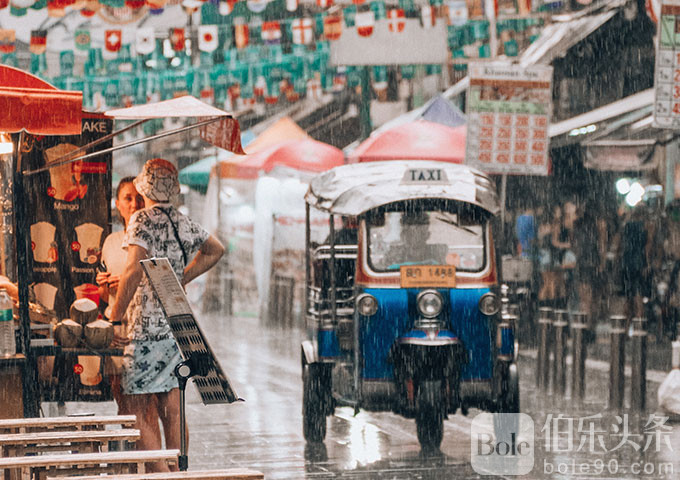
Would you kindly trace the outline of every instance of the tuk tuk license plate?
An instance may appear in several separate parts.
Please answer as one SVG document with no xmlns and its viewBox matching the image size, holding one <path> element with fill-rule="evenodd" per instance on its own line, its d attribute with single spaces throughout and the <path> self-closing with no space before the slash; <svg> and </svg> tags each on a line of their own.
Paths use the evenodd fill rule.
<svg viewBox="0 0 680 480">
<path fill-rule="evenodd" d="M 456 271 L 455 267 L 450 265 L 444 266 L 410 265 L 403 265 L 400 267 L 401 281 L 401 288 L 421 288 L 425 287 L 440 288 L 455 288 L 456 284 Z"/>
</svg>

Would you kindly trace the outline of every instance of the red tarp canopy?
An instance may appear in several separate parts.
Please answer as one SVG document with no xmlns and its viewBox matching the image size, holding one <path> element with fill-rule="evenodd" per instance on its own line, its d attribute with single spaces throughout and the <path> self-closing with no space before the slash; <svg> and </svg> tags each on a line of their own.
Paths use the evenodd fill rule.
<svg viewBox="0 0 680 480">
<path fill-rule="evenodd" d="M 333 146 L 308 138 L 304 138 L 280 143 L 267 149 L 247 156 L 241 161 L 232 165 L 231 177 L 246 179 L 256 179 L 260 172 L 270 172 L 275 166 L 283 166 L 301 171 L 317 173 L 344 164 L 344 155 L 341 150 Z"/>
<path fill-rule="evenodd" d="M 82 113 L 82 92 L 60 90 L 39 78 L 16 68 L 0 65 L 0 132 L 18 132 L 23 130 L 36 135 L 69 135 L 81 133 Z"/>
<path fill-rule="evenodd" d="M 260 152 L 286 141 L 309 138 L 305 131 L 298 126 L 290 117 L 286 116 L 276 121 L 259 134 L 255 139 L 247 145 L 248 150 L 247 154 L 250 155 Z M 225 160 L 220 162 L 213 166 L 210 175 L 217 174 L 221 178 L 239 178 L 238 164 L 245 160 L 247 157 L 243 155 L 235 155 Z"/>
<path fill-rule="evenodd" d="M 418 120 L 400 125 L 371 136 L 363 142 L 350 154 L 348 162 L 353 163 L 388 160 L 434 160 L 455 163 L 463 163 L 465 158 L 466 126 L 450 127 L 444 125 L 423 120 Z"/>
</svg>

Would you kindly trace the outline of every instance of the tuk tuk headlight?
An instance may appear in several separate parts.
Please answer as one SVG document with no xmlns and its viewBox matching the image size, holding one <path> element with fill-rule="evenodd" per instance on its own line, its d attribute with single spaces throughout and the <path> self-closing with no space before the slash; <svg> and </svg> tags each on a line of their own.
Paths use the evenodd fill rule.
<svg viewBox="0 0 680 480">
<path fill-rule="evenodd" d="M 498 298 L 494 293 L 490 293 L 490 292 L 485 294 L 480 298 L 478 306 L 481 313 L 488 316 L 494 315 L 499 312 L 500 307 L 500 303 Z"/>
<path fill-rule="evenodd" d="M 419 313 L 427 318 L 433 318 L 438 316 L 441 312 L 443 304 L 443 300 L 439 292 L 432 290 L 427 290 L 418 294 L 416 302 Z"/>
<path fill-rule="evenodd" d="M 360 315 L 365 316 L 372 316 L 377 312 L 378 308 L 378 303 L 375 297 L 369 294 L 362 294 L 358 296 L 356 301 L 357 309 Z"/>
</svg>

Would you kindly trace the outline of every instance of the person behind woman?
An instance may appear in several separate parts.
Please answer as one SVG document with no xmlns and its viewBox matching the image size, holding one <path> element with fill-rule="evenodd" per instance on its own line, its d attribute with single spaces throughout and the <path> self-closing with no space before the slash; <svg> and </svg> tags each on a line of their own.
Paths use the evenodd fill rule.
<svg viewBox="0 0 680 480">
<path fill-rule="evenodd" d="M 122 385 L 129 411 L 137 416 L 137 424 L 142 434 L 136 445 L 139 450 L 161 449 L 161 437 L 153 423 L 159 416 L 163 426 L 166 449 L 178 449 L 180 445 L 179 414 L 179 393 L 177 379 L 172 372 L 182 358 L 160 304 L 143 272 L 140 261 L 151 257 L 167 257 L 181 282 L 185 285 L 215 265 L 224 253 L 223 245 L 199 225 L 178 211 L 172 204 L 179 192 L 178 174 L 175 166 L 163 159 L 153 159 L 146 162 L 142 171 L 133 182 L 144 199 L 145 208 L 132 215 L 122 246 L 127 249 L 127 260 L 111 315 L 111 321 L 126 321 L 127 336 L 116 340 L 126 344 Z M 158 471 L 168 470 L 164 463 L 151 467 Z"/>
<path fill-rule="evenodd" d="M 138 210 L 144 207 L 143 199 L 136 189 L 133 183 L 134 177 L 129 176 L 120 180 L 116 190 L 115 205 L 123 224 L 123 230 L 114 232 L 107 236 L 102 247 L 102 264 L 106 270 L 102 272 L 98 272 L 96 278 L 97 283 L 100 287 L 100 299 L 109 305 L 105 312 L 106 318 L 110 317 L 111 306 L 117 290 L 120 278 L 125 266 L 127 253 L 122 247 L 123 238 L 131 216 Z M 118 406 L 118 415 L 127 414 L 125 400 L 121 397 L 120 374 L 122 364 L 118 356 L 107 362 L 106 366 L 109 376 L 112 394 Z M 114 325 L 115 330 L 118 335 L 122 334 L 120 326 Z"/>
</svg>

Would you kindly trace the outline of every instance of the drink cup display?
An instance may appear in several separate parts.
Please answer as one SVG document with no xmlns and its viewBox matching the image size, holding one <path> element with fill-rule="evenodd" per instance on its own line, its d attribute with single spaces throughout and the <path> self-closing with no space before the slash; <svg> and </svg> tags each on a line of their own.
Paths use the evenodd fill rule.
<svg viewBox="0 0 680 480">
<path fill-rule="evenodd" d="M 54 308 L 55 299 L 58 288 L 48 283 L 39 283 L 33 286 L 33 288 L 36 298 L 40 304 L 52 311 Z"/>
<path fill-rule="evenodd" d="M 53 197 L 58 200 L 67 201 L 73 201 L 78 198 L 82 199 L 87 191 L 87 185 L 80 185 L 81 175 L 79 171 L 76 167 L 78 162 L 71 162 L 49 168 L 51 185 L 53 189 Z M 79 148 L 73 144 L 63 143 L 45 150 L 45 154 L 47 165 L 58 163 L 62 157 Z M 82 153 L 77 155 L 82 156 Z"/>
<path fill-rule="evenodd" d="M 50 263 L 56 262 L 57 257 L 54 239 L 55 237 L 56 227 L 48 222 L 38 222 L 30 226 L 30 233 L 34 258 L 35 262 Z"/>
<path fill-rule="evenodd" d="M 101 257 L 101 247 L 100 245 L 103 228 L 93 223 L 85 223 L 76 227 L 75 231 L 77 235 L 77 240 L 80 245 L 79 253 L 81 262 L 91 264 L 97 263 Z"/>
<path fill-rule="evenodd" d="M 99 306 L 100 295 L 99 297 L 99 288 L 97 285 L 86 283 L 75 287 L 74 290 L 77 299 L 87 298 L 93 301 Z"/>
</svg>

